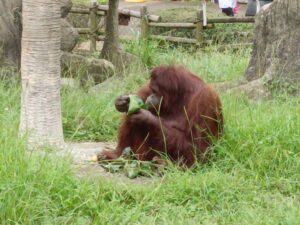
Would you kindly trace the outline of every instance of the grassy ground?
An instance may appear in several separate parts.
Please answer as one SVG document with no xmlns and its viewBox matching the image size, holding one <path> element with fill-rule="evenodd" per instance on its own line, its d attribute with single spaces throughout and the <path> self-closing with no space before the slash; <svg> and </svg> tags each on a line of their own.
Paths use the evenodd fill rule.
<svg viewBox="0 0 300 225">
<path fill-rule="evenodd" d="M 154 177 L 151 183 L 146 185 L 109 182 L 101 179 L 78 179 L 73 175 L 69 161 L 51 156 L 38 156 L 34 154 L 26 154 L 23 140 L 17 139 L 20 101 L 20 86 L 18 81 L 1 80 L 0 85 L 0 224 L 273 224 L 300 224 L 300 97 L 289 99 L 281 95 L 270 101 L 253 101 L 243 96 L 229 95 L 222 95 L 225 119 L 225 136 L 216 146 L 207 163 L 191 171 L 182 171 L 172 168 L 162 177 Z M 113 89 L 100 95 L 89 94 L 82 90 L 62 89 L 63 121 L 66 139 L 70 141 L 87 140 L 114 140 L 120 116 L 113 108 L 113 99 L 120 93 L 133 91 L 147 79 L 147 73 L 133 72 L 126 77 L 124 81 L 116 83 Z M 138 53 L 149 67 L 162 63 L 181 63 L 210 82 L 216 82 L 236 79 L 242 75 L 249 59 L 249 50 L 218 52 L 213 50 L 206 52 L 187 50 L 160 49 L 154 42 L 149 46 L 139 43 L 125 46 L 131 51 Z"/>
</svg>

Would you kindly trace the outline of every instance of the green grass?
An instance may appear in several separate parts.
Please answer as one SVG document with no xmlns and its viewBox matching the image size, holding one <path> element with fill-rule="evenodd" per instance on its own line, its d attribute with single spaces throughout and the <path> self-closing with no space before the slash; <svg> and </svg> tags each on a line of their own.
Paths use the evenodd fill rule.
<svg viewBox="0 0 300 225">
<path fill-rule="evenodd" d="M 24 140 L 18 138 L 18 125 L 20 110 L 20 86 L 18 81 L 3 79 L 0 83 L 0 224 L 214 224 L 300 224 L 300 97 L 288 98 L 281 95 L 270 101 L 253 101 L 243 96 L 224 94 L 222 98 L 225 118 L 225 136 L 217 144 L 207 163 L 192 171 L 182 171 L 172 168 L 162 177 L 155 177 L 146 183 L 108 181 L 100 177 L 80 179 L 74 175 L 69 160 L 59 159 L 52 155 L 25 154 Z M 147 73 L 131 72 L 122 82 L 117 82 L 108 91 L 98 95 L 91 94 L 79 89 L 62 89 L 62 99 L 63 121 L 65 136 L 68 141 L 93 140 L 115 140 L 120 114 L 115 112 L 113 105 L 114 98 L 121 93 L 135 91 L 147 78 Z M 184 49 L 175 50 L 162 48 L 153 43 L 144 51 L 136 45 L 126 45 L 126 48 L 139 54 L 150 68 L 161 63 L 181 63 L 210 82 L 217 82 L 236 79 L 242 75 L 249 59 L 249 50 L 219 52 L 215 51 L 203 52 Z"/>
<path fill-rule="evenodd" d="M 192 47 L 182 46 L 175 46 L 165 44 L 161 45 L 157 42 L 153 42 L 145 43 L 137 40 L 126 45 L 126 50 L 140 57 L 145 64 L 150 68 L 160 64 L 182 64 L 195 73 L 201 75 L 207 82 L 220 82 L 238 79 L 244 72 L 250 58 L 251 49 L 249 48 L 235 50 L 233 49 L 228 49 L 221 52 L 217 50 L 217 47 L 210 47 L 205 51 L 198 50 Z"/>
</svg>

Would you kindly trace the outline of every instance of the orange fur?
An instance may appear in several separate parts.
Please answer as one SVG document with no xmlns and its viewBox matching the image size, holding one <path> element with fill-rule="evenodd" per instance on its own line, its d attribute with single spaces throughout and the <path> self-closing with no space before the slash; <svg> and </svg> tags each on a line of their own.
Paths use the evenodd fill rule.
<svg viewBox="0 0 300 225">
<path fill-rule="evenodd" d="M 106 158 L 113 159 L 119 157 L 122 153 L 123 149 L 130 146 L 133 151 L 139 160 L 150 160 L 164 152 L 170 159 L 188 167 L 192 166 L 196 160 L 203 159 L 204 154 L 208 148 L 212 145 L 212 138 L 219 138 L 223 131 L 223 119 L 220 99 L 218 93 L 211 86 L 207 84 L 200 78 L 196 76 L 182 66 L 167 66 L 163 65 L 155 68 L 151 71 L 150 83 L 139 90 L 137 95 L 145 101 L 148 96 L 152 94 L 151 87 L 155 86 L 159 88 L 159 93 L 163 98 L 159 113 L 155 112 L 151 112 L 153 116 L 153 125 L 131 122 L 131 118 L 125 115 L 119 131 L 119 137 L 116 151 L 112 152 L 104 152 Z"/>
</svg>

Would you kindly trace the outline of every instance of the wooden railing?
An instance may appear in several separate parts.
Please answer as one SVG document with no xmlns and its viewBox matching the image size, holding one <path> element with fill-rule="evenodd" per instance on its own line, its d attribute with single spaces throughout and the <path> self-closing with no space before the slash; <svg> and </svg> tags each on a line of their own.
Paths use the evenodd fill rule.
<svg viewBox="0 0 300 225">
<path fill-rule="evenodd" d="M 104 5 L 99 5 L 95 4 L 88 8 L 72 8 L 70 12 L 76 14 L 89 15 L 89 27 L 79 28 L 74 28 L 79 32 L 77 33 L 82 34 L 89 35 L 90 39 L 90 51 L 92 52 L 96 51 L 96 41 L 99 40 L 103 40 L 104 30 L 102 30 L 98 29 L 98 25 L 97 22 L 100 16 L 101 17 L 105 17 L 107 13 L 108 9 L 108 6 Z M 129 17 L 140 18 L 142 17 L 140 12 L 126 9 L 119 9 L 119 15 L 127 16 Z M 156 15 L 151 15 L 147 14 L 147 20 L 150 22 L 159 22 L 161 19 L 161 17 Z"/>
<path fill-rule="evenodd" d="M 233 17 L 211 18 L 207 18 L 202 9 L 197 10 L 196 15 L 197 20 L 193 23 L 169 23 L 153 22 L 149 21 L 147 13 L 147 8 L 142 8 L 141 11 L 141 24 L 143 24 L 141 27 L 141 33 L 143 34 L 142 39 L 150 39 L 163 40 L 172 42 L 185 43 L 201 45 L 203 44 L 203 34 L 204 30 L 210 28 L 214 27 L 214 24 L 225 23 L 255 23 L 255 17 Z M 188 29 L 195 30 L 194 34 L 194 38 L 187 38 L 168 36 L 156 35 L 152 35 L 150 31 L 152 27 L 158 28 L 180 29 L 185 28 L 183 29 Z"/>
<path fill-rule="evenodd" d="M 161 20 L 160 16 L 154 15 L 150 15 L 146 6 L 141 6 L 140 12 L 126 9 L 119 9 L 119 15 L 122 15 L 136 18 L 140 18 L 140 30 L 141 28 L 140 38 L 146 40 L 151 39 L 182 43 L 196 44 L 201 46 L 204 42 L 203 34 L 205 29 L 214 27 L 214 24 L 221 23 L 255 23 L 255 17 L 234 17 L 212 18 L 207 18 L 206 11 L 205 9 L 200 9 L 195 12 L 196 16 L 196 21 L 193 23 L 166 23 L 160 22 Z M 92 52 L 96 50 L 96 40 L 103 40 L 104 36 L 104 30 L 99 30 L 98 28 L 97 21 L 98 17 L 106 16 L 108 10 L 108 6 L 94 4 L 92 7 L 84 9 L 75 8 L 70 11 L 71 13 L 86 14 L 90 15 L 90 20 L 88 28 L 76 28 L 79 34 L 86 34 L 90 36 L 90 51 Z M 193 38 L 188 38 L 168 36 L 156 35 L 151 34 L 151 28 L 187 29 L 195 30 Z"/>
</svg>

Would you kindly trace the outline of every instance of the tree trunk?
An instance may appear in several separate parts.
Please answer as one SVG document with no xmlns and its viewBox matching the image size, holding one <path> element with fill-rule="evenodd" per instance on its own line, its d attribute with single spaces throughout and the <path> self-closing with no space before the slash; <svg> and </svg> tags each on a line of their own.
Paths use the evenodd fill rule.
<svg viewBox="0 0 300 225">
<path fill-rule="evenodd" d="M 60 42 L 61 38 L 60 25 L 60 0 L 45 0 L 41 1 L 31 0 L 23 0 L 23 21 L 22 44 L 21 63 L 22 85 L 21 108 L 20 131 L 22 135 L 26 134 L 28 137 L 28 143 L 30 147 L 48 146 L 55 147 L 63 147 L 64 143 L 61 119 L 60 84 Z"/>
<path fill-rule="evenodd" d="M 122 56 L 119 42 L 118 21 L 118 12 L 119 0 L 109 0 L 109 8 L 107 14 L 106 23 L 105 34 L 105 38 L 103 48 L 101 53 L 101 57 L 107 60 L 112 62 L 115 66 L 119 67 L 122 66 Z"/>
<path fill-rule="evenodd" d="M 245 74 L 245 78 L 251 83 L 245 87 L 246 92 L 259 88 L 258 92 L 267 93 L 273 90 L 284 90 L 293 94 L 296 93 L 300 86 L 300 4 L 299 0 L 275 0 L 272 4 L 266 5 L 261 10 L 256 19 L 256 26 L 254 32 L 254 43 L 252 55 L 249 65 Z M 252 87 L 251 82 L 259 83 L 259 86 Z"/>
</svg>

